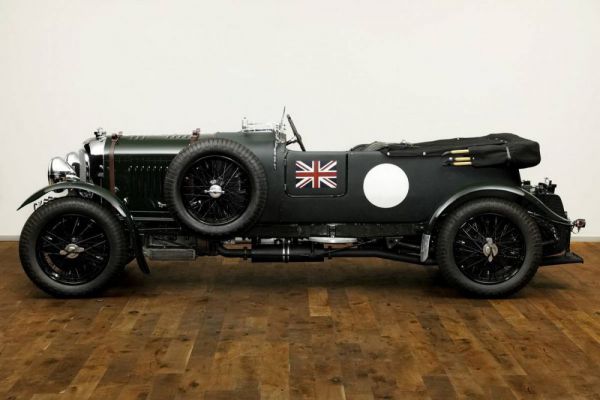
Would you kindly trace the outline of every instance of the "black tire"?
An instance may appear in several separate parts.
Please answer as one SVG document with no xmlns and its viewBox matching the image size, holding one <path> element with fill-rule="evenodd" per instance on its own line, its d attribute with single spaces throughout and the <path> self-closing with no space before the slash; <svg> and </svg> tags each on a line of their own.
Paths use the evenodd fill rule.
<svg viewBox="0 0 600 400">
<path fill-rule="evenodd" d="M 227 236 L 244 230 L 256 222 L 263 211 L 266 202 L 267 192 L 267 178 L 263 167 L 257 156 L 246 147 L 234 141 L 226 139 L 208 139 L 199 141 L 182 150 L 171 162 L 165 178 L 164 189 L 165 199 L 172 213 L 188 228 L 205 236 Z M 218 162 L 219 157 L 224 164 L 228 162 L 235 166 L 233 171 L 240 171 L 235 179 L 240 182 L 235 190 L 226 187 L 226 182 L 217 183 L 223 186 L 223 196 L 216 198 L 211 198 L 200 190 L 201 186 L 195 186 L 200 180 L 198 171 L 202 172 L 201 161 L 212 162 Z M 206 204 L 219 208 L 228 201 L 233 201 L 233 195 L 242 197 L 229 218 L 223 217 L 223 221 L 212 219 L 208 221 L 202 219 L 200 210 L 196 211 L 193 206 L 199 204 L 199 210 Z M 225 171 L 222 175 L 217 177 L 210 174 L 202 178 L 204 187 L 215 184 L 220 179 L 225 181 Z M 191 188 L 191 193 L 184 192 L 183 182 L 189 183 L 184 187 Z M 201 195 L 207 199 L 200 199 Z M 242 192 L 242 183 L 244 187 Z"/>
<path fill-rule="evenodd" d="M 436 254 L 441 274 L 450 284 L 471 295 L 492 298 L 509 296 L 523 288 L 534 276 L 541 260 L 542 248 L 539 228 L 530 215 L 519 205 L 505 200 L 493 198 L 486 198 L 472 201 L 461 206 L 445 218 L 438 234 Z M 491 247 L 485 248 L 486 243 L 496 245 L 494 255 Z M 482 249 L 479 259 L 475 249 Z"/>
<path fill-rule="evenodd" d="M 105 289 L 112 279 L 121 273 L 127 260 L 129 243 L 121 223 L 111 211 L 92 201 L 73 197 L 66 197 L 54 200 L 36 210 L 26 222 L 21 233 L 19 248 L 20 259 L 24 271 L 34 284 L 47 293 L 56 297 L 84 297 L 96 294 Z M 82 253 L 71 259 L 57 252 L 67 243 L 63 238 L 81 234 L 78 241 Z M 59 231 L 60 224 L 66 219 L 71 219 L 78 218 L 74 223 L 73 233 L 66 232 L 64 227 Z M 57 237 L 51 234 L 55 232 L 65 232 Z M 54 238 L 54 243 L 48 242 L 48 237 Z M 82 248 L 92 242 L 86 250 Z M 95 252 L 90 251 L 92 247 L 96 247 Z"/>
</svg>

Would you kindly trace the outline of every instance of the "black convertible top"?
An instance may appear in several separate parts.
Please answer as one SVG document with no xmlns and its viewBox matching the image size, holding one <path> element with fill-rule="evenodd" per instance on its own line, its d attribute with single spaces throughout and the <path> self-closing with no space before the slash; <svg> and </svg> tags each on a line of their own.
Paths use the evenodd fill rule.
<svg viewBox="0 0 600 400">
<path fill-rule="evenodd" d="M 466 155 L 471 158 L 471 165 L 475 167 L 484 167 L 504 165 L 519 168 L 528 168 L 539 164 L 541 160 L 539 146 L 537 142 L 509 133 L 497 133 L 479 137 L 446 139 L 417 143 L 410 143 L 406 142 L 394 143 L 375 142 L 368 144 L 362 144 L 354 147 L 350 151 L 379 151 L 391 157 L 418 157 L 451 156 L 455 154 Z"/>
</svg>

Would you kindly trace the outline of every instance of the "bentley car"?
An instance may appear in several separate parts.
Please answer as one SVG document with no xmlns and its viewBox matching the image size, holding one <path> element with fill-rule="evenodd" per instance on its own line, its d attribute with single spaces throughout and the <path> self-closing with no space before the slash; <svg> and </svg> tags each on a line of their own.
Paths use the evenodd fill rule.
<svg viewBox="0 0 600 400">
<path fill-rule="evenodd" d="M 585 219 L 570 220 L 551 180 L 535 185 L 521 180 L 519 170 L 540 163 L 539 144 L 509 133 L 417 143 L 372 143 L 355 146 L 348 151 L 307 151 L 289 114 L 286 122 L 264 125 L 242 122 L 242 131 L 159 136 L 107 135 L 101 128 L 78 151 L 50 160 L 48 172 L 49 185 L 33 194 L 20 207 L 34 202 L 34 210 L 22 229 L 19 249 L 23 270 L 37 286 L 53 296 L 70 297 L 94 295 L 114 281 L 127 264 L 134 260 L 142 271 L 149 274 L 148 260 L 193 260 L 200 256 L 237 257 L 260 263 L 314 262 L 339 257 L 375 257 L 423 265 L 438 265 L 441 276 L 467 294 L 485 297 L 507 296 L 524 287 L 534 276 L 539 266 L 584 262 L 570 250 L 570 233 L 585 226 Z M 288 140 L 285 133 L 288 124 L 294 136 Z M 296 143 L 301 151 L 287 148 Z"/>
</svg>

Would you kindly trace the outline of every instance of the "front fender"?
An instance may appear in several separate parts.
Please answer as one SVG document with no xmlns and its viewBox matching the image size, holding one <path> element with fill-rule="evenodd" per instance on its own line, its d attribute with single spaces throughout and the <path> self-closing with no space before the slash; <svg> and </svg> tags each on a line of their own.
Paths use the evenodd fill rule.
<svg viewBox="0 0 600 400">
<path fill-rule="evenodd" d="M 83 182 L 62 182 L 56 184 L 50 185 L 37 191 L 26 199 L 17 210 L 21 209 L 25 206 L 33 202 L 48 193 L 60 191 L 67 189 L 76 189 L 86 191 L 97 195 L 108 202 L 121 216 L 133 222 L 125 204 L 111 192 L 99 186 Z"/>
<path fill-rule="evenodd" d="M 26 199 L 17 210 L 19 210 L 48 193 L 74 189 L 89 192 L 97 195 L 107 202 L 126 220 L 130 233 L 133 240 L 136 259 L 141 270 L 145 273 L 149 273 L 149 268 L 143 256 L 142 246 L 137 229 L 132 217 L 127 208 L 124 202 L 109 191 L 99 186 L 84 182 L 63 182 L 51 185 L 37 191 Z"/>
</svg>

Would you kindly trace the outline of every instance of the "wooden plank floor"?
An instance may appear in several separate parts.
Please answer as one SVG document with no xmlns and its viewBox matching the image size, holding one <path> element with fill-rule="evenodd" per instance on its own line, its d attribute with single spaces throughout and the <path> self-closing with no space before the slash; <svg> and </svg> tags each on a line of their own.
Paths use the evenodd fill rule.
<svg viewBox="0 0 600 400">
<path fill-rule="evenodd" d="M 256 264 L 219 258 L 200 259 L 194 263 L 152 263 L 153 276 L 145 277 L 133 265 L 103 299 L 60 300 L 47 297 L 29 282 L 19 266 L 16 243 L 0 243 L 0 399 L 395 399 L 450 399 L 454 398 L 509 399 L 534 399 L 600 398 L 600 243 L 573 245 L 587 261 L 585 265 L 541 268 L 531 285 L 512 299 L 490 301 L 464 298 L 438 280 L 434 269 L 372 259 L 341 259 L 321 264 Z"/>
</svg>

